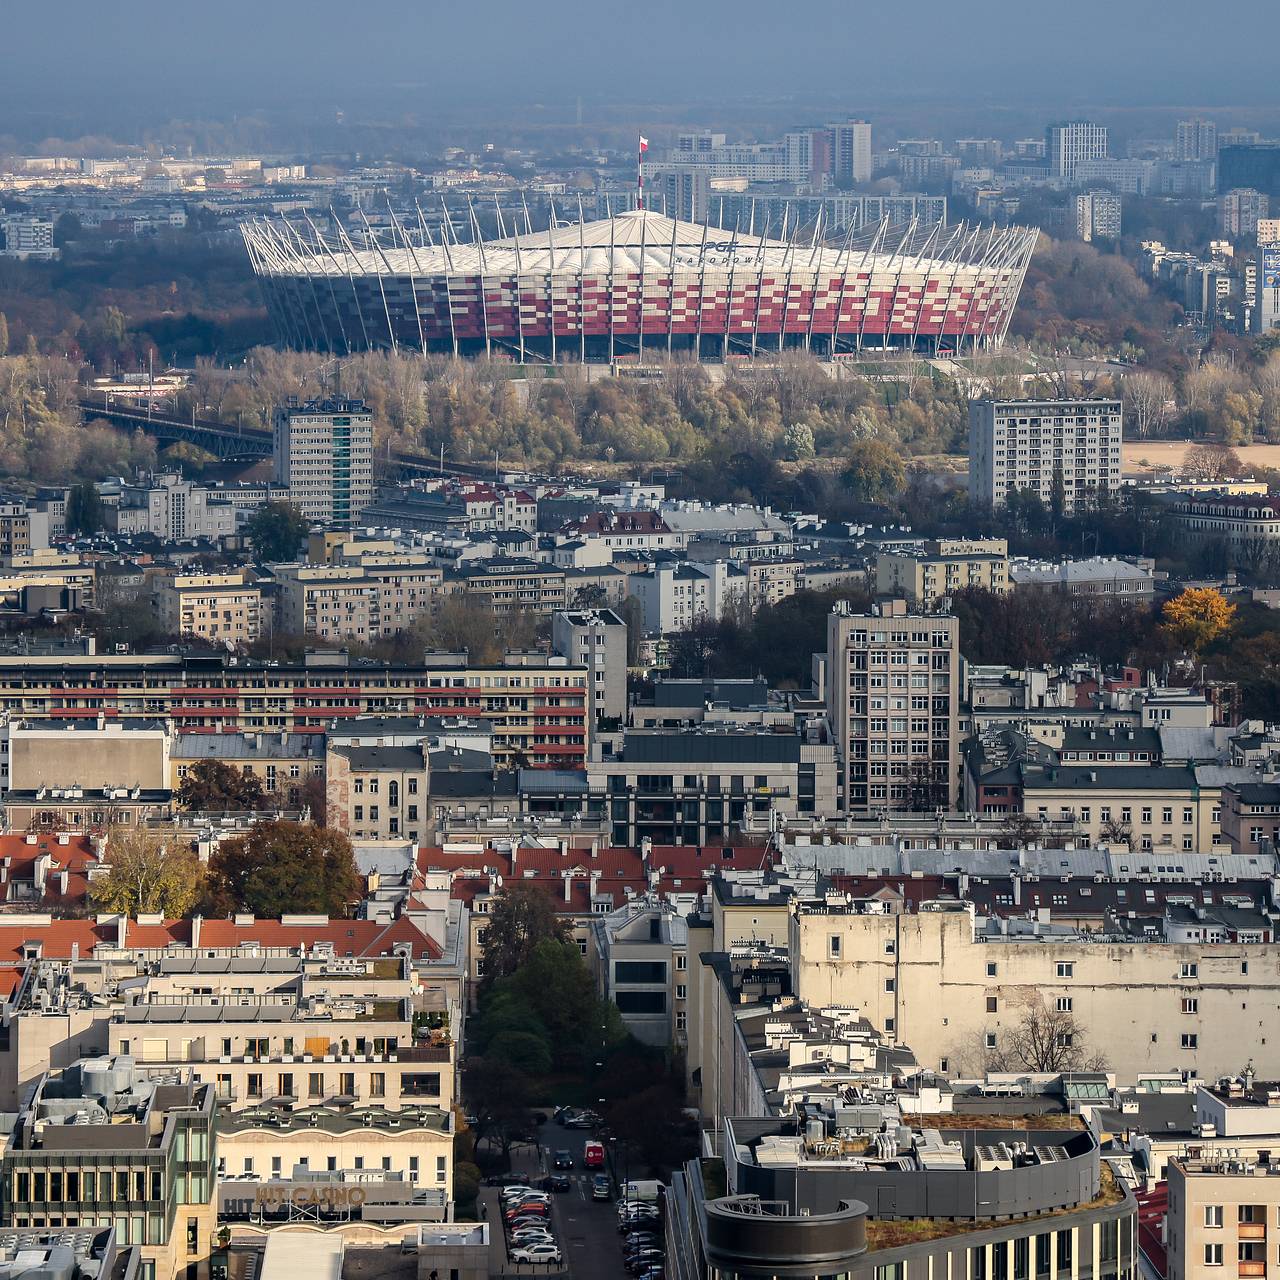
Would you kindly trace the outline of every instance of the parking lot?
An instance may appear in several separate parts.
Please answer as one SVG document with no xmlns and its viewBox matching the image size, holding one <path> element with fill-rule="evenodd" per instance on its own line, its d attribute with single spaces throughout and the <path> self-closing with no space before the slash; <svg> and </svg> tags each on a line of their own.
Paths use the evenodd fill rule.
<svg viewBox="0 0 1280 1280">
<path fill-rule="evenodd" d="M 550 1120 L 538 1130 L 538 1146 L 521 1146 L 512 1152 L 512 1171 L 526 1176 L 530 1184 L 536 1186 L 551 1172 L 555 1151 L 568 1150 L 574 1162 L 573 1169 L 565 1171 L 571 1183 L 571 1190 L 551 1193 L 551 1228 L 564 1258 L 562 1266 L 511 1264 L 503 1233 L 500 1189 L 485 1188 L 483 1198 L 489 1209 L 491 1231 L 504 1271 L 510 1274 L 546 1275 L 566 1272 L 577 1280 L 631 1280 L 623 1259 L 622 1237 L 618 1232 L 614 1194 L 605 1202 L 591 1199 L 592 1172 L 582 1167 L 584 1144 L 592 1136 L 589 1131 L 568 1129 Z"/>
</svg>

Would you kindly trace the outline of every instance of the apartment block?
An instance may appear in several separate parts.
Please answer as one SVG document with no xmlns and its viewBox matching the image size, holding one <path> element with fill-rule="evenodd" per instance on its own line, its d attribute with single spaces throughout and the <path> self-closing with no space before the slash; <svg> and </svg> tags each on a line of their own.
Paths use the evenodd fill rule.
<svg viewBox="0 0 1280 1280">
<path fill-rule="evenodd" d="M 886 601 L 864 616 L 838 606 L 828 618 L 825 689 L 826 712 L 844 768 L 844 804 L 851 817 L 887 809 L 954 808 L 959 792 L 959 729 L 960 663 L 957 620 L 949 616 L 908 613 L 902 601 Z"/>
<path fill-rule="evenodd" d="M 1045 133 L 1045 149 L 1052 177 L 1071 179 L 1075 177 L 1077 167 L 1081 161 L 1106 158 L 1108 150 L 1108 132 L 1106 126 L 1086 121 L 1075 121 L 1049 126 Z"/>
<path fill-rule="evenodd" d="M 327 826 L 343 832 L 353 839 L 390 841 L 406 839 L 416 844 L 425 835 L 429 814 L 429 776 L 427 750 L 422 741 L 412 745 L 356 742 L 329 744 L 325 759 Z"/>
<path fill-rule="evenodd" d="M 1047 509 L 1057 509 L 1068 515 L 1090 500 L 1119 491 L 1121 475 L 1122 402 L 1109 400 L 1027 400 L 976 400 L 970 402 L 969 430 L 969 491 L 971 502 L 990 507 L 1001 507 L 1014 492 L 1027 491 L 1037 494 Z"/>
<path fill-rule="evenodd" d="M 1012 918 L 987 927 L 970 903 L 939 900 L 896 911 L 875 900 L 837 901 L 815 900 L 793 903 L 788 945 L 792 992 L 809 1004 L 854 1006 L 879 1030 L 911 1046 L 921 1064 L 947 1075 L 981 1074 L 987 1063 L 1005 1051 L 1027 1020 L 1045 1009 L 1071 1015 L 1083 1037 L 1082 1053 L 1100 1055 L 1119 1079 L 1135 1079 L 1142 1073 L 1175 1071 L 1209 1080 L 1233 1073 L 1251 1059 L 1260 1074 L 1278 1075 L 1280 1053 L 1268 1014 L 1280 993 L 1269 928 L 1244 930 L 1233 940 L 1207 941 L 1182 928 L 1169 931 L 1181 942 L 1128 929 L 1117 919 L 1097 931 L 1014 925 Z"/>
<path fill-rule="evenodd" d="M 372 414 L 361 400 L 329 399 L 302 403 L 294 397 L 276 411 L 273 426 L 274 482 L 287 490 L 288 498 L 309 520 L 340 526 L 351 525 L 373 501 L 372 445 L 373 437 Z"/>
<path fill-rule="evenodd" d="M 1183 1153 L 1167 1161 L 1168 1206 L 1166 1220 L 1168 1280 L 1185 1280 L 1219 1273 L 1244 1277 L 1273 1277 L 1280 1269 L 1276 1243 L 1280 1236 L 1280 1177 L 1273 1176 L 1280 1165 L 1241 1156 L 1232 1149 L 1216 1151 L 1212 1143 L 1198 1157 Z"/>
<path fill-rule="evenodd" d="M 1009 587 L 1009 565 L 1006 540 L 994 538 L 929 540 L 920 551 L 882 553 L 875 558 L 875 588 L 877 595 L 902 596 L 909 605 L 930 610 L 959 589 L 975 587 L 1004 593 Z"/>
<path fill-rule="evenodd" d="M 123 535 L 150 534 L 164 541 L 217 540 L 236 532 L 236 507 L 217 491 L 191 482 L 173 472 L 144 477 L 138 484 L 102 485 L 106 528 Z"/>
<path fill-rule="evenodd" d="M 247 645 L 258 639 L 262 633 L 263 606 L 261 589 L 251 580 L 247 571 L 223 573 L 167 575 L 156 579 L 153 586 L 153 603 L 158 623 L 168 635 L 196 636 L 216 643 L 230 645 Z"/>
<path fill-rule="evenodd" d="M 554 651 L 578 666 L 587 668 L 589 675 L 589 720 L 594 725 L 603 719 L 621 724 L 627 713 L 627 624 L 612 609 L 559 611 L 554 614 L 552 620 L 552 646 Z"/>
<path fill-rule="evenodd" d="M 227 656 L 169 654 L 33 657 L 0 655 L 0 709 L 34 721 L 108 720 L 139 715 L 169 717 L 186 730 L 314 732 L 359 716 L 439 715 L 483 718 L 494 724 L 493 755 L 500 765 L 509 765 L 521 756 L 533 765 L 580 763 L 586 755 L 588 671 L 557 655 L 534 651 L 507 653 L 502 662 L 483 667 L 469 665 L 467 655 L 432 653 L 419 663 L 403 664 L 357 659 L 340 652 L 317 652 L 296 663 L 233 659 Z"/>
<path fill-rule="evenodd" d="M 214 1089 L 198 1082 L 188 1066 L 147 1074 L 126 1055 L 82 1059 L 46 1073 L 20 1108 L 4 1148 L 2 1167 L 6 1192 L 0 1212 L 4 1227 L 36 1231 L 113 1225 L 118 1244 L 139 1247 L 142 1275 L 210 1280 L 209 1259 L 214 1226 Z"/>
</svg>

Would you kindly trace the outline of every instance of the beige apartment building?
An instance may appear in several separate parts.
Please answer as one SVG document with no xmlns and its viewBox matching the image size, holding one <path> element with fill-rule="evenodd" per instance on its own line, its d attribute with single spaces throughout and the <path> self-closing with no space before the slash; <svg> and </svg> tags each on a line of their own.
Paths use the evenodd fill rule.
<svg viewBox="0 0 1280 1280">
<path fill-rule="evenodd" d="M 433 1193 L 444 1218 L 453 1195 L 453 1116 L 447 1106 L 411 1107 L 393 1111 L 371 1106 L 353 1112 L 326 1107 L 302 1106 L 286 1113 L 267 1114 L 259 1111 L 220 1111 L 217 1124 L 218 1177 L 280 1180 L 323 1173 L 347 1175 L 354 1181 L 380 1176 L 402 1180 L 419 1192 Z"/>
<path fill-rule="evenodd" d="M 1126 840 L 1135 851 L 1169 852 L 1208 852 L 1223 843 L 1220 830 L 1222 784 L 1199 783 L 1194 766 L 1114 765 L 1106 763 L 1095 766 L 1043 766 L 1023 771 L 1023 812 L 1052 821 L 1076 822 L 1090 844 Z"/>
<path fill-rule="evenodd" d="M 847 1005 L 860 1009 L 877 1029 L 911 1047 L 922 1065 L 951 1076 L 980 1073 L 1034 1009 L 1047 1008 L 1070 1014 L 1083 1028 L 1085 1058 L 1100 1056 L 1120 1080 L 1133 1080 L 1139 1073 L 1179 1071 L 1210 1079 L 1239 1072 L 1251 1061 L 1260 1075 L 1280 1076 L 1280 1038 L 1275 1035 L 1275 1010 L 1280 999 L 1280 952 L 1268 941 L 1226 943 L 1135 941 L 1030 931 L 993 936 L 976 934 L 973 905 L 953 902 L 926 903 L 916 912 L 893 913 L 880 902 L 846 902 L 842 894 L 838 902 L 808 901 L 792 905 L 789 946 L 793 992 L 812 1006 Z"/>
<path fill-rule="evenodd" d="M 901 596 L 913 607 L 930 610 L 959 590 L 973 586 L 1003 593 L 1009 589 L 1009 566 L 1006 540 L 997 538 L 983 539 L 931 539 L 922 550 L 879 554 L 875 561 L 875 590 L 878 595 Z"/>
<path fill-rule="evenodd" d="M 246 571 L 227 573 L 199 574 L 180 574 L 158 578 L 153 585 L 153 604 L 158 623 L 170 635 L 194 635 L 217 643 L 248 644 L 258 639 L 262 631 L 262 594 L 258 586 L 250 582 Z"/>
<path fill-rule="evenodd" d="M 44 1071 L 96 1052 L 131 1057 L 145 1075 L 188 1069 L 197 1083 L 213 1084 L 219 1103 L 232 1112 L 269 1106 L 433 1107 L 448 1111 L 454 1099 L 455 1066 L 453 1042 L 416 1044 L 411 1021 L 418 991 L 408 954 L 371 958 L 270 954 L 266 946 L 208 955 L 203 950 L 161 955 L 144 966 L 133 951 L 95 951 L 94 959 L 41 965 L 25 985 L 10 1019 L 8 1050 L 0 1055 L 0 1083 L 11 1096 Z M 134 979 L 127 1004 L 121 1000 L 119 982 Z M 158 922 L 144 919 L 138 929 Z"/>
<path fill-rule="evenodd" d="M 828 618 L 825 703 L 843 761 L 846 812 L 856 817 L 886 809 L 955 808 L 959 792 L 959 694 L 961 682 L 957 619 L 947 616 L 909 613 L 900 599 L 876 604 L 869 615 L 852 614 L 847 605 L 838 605 Z"/>
<path fill-rule="evenodd" d="M 280 566 L 276 572 L 281 585 L 280 623 L 283 630 L 296 634 L 307 634 L 334 641 L 353 639 L 366 641 L 396 634 L 435 608 L 442 594 L 443 571 L 436 565 L 423 564 L 419 558 L 402 556 L 363 556 L 359 564 L 304 564 Z"/>
<path fill-rule="evenodd" d="M 327 825 L 357 840 L 403 840 L 417 842 L 425 836 L 429 815 L 428 755 L 423 741 L 410 745 L 387 745 L 358 742 L 329 745 L 325 758 Z"/>
<path fill-rule="evenodd" d="M 1207 1144 L 1201 1157 L 1178 1156 L 1167 1164 L 1168 1207 L 1166 1223 L 1168 1258 L 1168 1280 L 1191 1280 L 1214 1275 L 1274 1278 L 1280 1273 L 1280 1177 L 1274 1176 L 1280 1165 L 1236 1157 L 1231 1150 L 1214 1151 L 1213 1144 Z"/>
</svg>

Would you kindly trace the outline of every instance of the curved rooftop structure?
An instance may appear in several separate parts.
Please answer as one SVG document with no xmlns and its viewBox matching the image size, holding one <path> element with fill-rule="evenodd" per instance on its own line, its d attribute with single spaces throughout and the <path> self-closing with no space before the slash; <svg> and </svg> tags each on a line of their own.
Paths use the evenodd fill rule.
<svg viewBox="0 0 1280 1280">
<path fill-rule="evenodd" d="M 242 224 L 244 240 L 282 343 L 337 352 L 401 348 L 539 359 L 617 360 L 681 353 L 712 360 L 794 348 L 832 356 L 896 347 L 949 351 L 999 344 L 1005 335 L 1038 234 L 1034 229 L 932 224 L 887 225 L 829 243 L 817 231 L 780 240 L 674 219 L 652 210 L 633 210 L 604 219 L 563 224 L 498 239 L 436 240 L 424 221 L 410 229 L 394 218 L 387 230 L 322 232 L 311 220 L 255 219 Z"/>
</svg>

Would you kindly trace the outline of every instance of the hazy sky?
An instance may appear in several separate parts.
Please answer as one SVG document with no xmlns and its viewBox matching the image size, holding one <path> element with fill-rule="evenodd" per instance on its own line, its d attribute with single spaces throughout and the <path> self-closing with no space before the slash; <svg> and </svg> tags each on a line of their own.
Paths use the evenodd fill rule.
<svg viewBox="0 0 1280 1280">
<path fill-rule="evenodd" d="M 1099 103 L 1159 105 L 1280 105 L 1274 64 L 1280 26 L 1276 0 L 915 0 L 903 4 L 874 0 L 501 0 L 109 0 L 51 0 L 42 6 L 7 3 L 0 33 L 0 135 L 5 132 L 5 113 L 57 113 L 62 103 L 98 97 L 107 113 L 126 105 L 167 106 L 168 118 L 205 110 L 248 111 L 295 97 L 318 103 L 380 103 L 401 109 L 489 102 L 660 101 L 680 103 L 828 95 L 872 114 L 876 102 L 908 99 L 1008 105 Z"/>
</svg>

